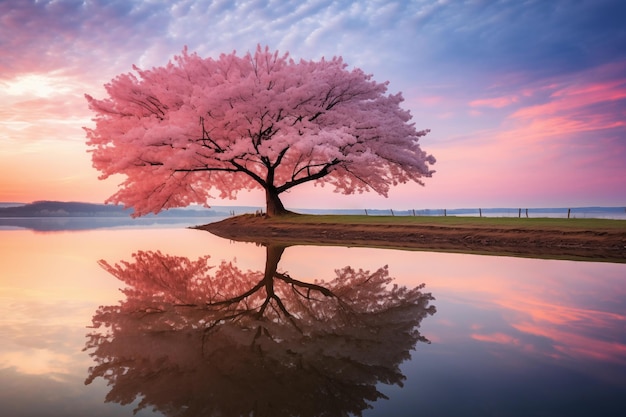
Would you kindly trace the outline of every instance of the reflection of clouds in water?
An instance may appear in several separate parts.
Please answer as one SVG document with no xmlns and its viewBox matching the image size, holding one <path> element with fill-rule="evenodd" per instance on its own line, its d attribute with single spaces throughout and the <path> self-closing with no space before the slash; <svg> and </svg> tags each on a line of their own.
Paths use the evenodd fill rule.
<svg viewBox="0 0 626 417">
<path fill-rule="evenodd" d="M 624 333 L 626 293 L 623 264 L 581 262 L 503 257 L 492 257 L 430 253 L 415 253 L 415 263 L 428 272 L 429 289 L 438 295 L 438 315 L 427 325 L 437 325 L 429 335 L 430 340 L 454 344 L 466 344 L 467 340 L 481 341 L 486 349 L 506 346 L 519 354 L 528 355 L 547 361 L 557 359 L 574 364 L 589 360 L 626 364 L 626 333 Z"/>
<path fill-rule="evenodd" d="M 533 322 L 531 311 L 524 311 L 520 305 L 509 305 L 487 304 L 477 299 L 460 299 L 452 292 L 433 289 L 429 283 L 429 288 L 437 294 L 437 315 L 426 322 L 423 331 L 433 342 L 433 346 L 420 350 L 415 360 L 409 366 L 426 363 L 438 365 L 431 368 L 420 368 L 413 372 L 437 375 L 443 371 L 453 369 L 458 371 L 455 375 L 456 384 L 482 390 L 475 394 L 479 399 L 483 392 L 490 392 L 489 401 L 497 397 L 511 401 L 519 401 L 519 387 L 524 386 L 528 398 L 535 397 L 536 404 L 555 404 L 559 407 L 571 403 L 571 399 L 576 397 L 585 404 L 580 410 L 588 410 L 588 406 L 604 404 L 599 398 L 607 399 L 606 407 L 613 407 L 616 403 L 613 394 L 606 394 L 623 388 L 626 338 L 623 320 L 612 319 L 605 313 L 597 312 L 606 319 L 603 327 L 590 332 L 585 320 L 556 324 L 543 321 Z M 446 399 L 431 396 L 436 389 L 448 392 L 451 382 L 447 380 L 432 381 L 437 388 L 420 386 L 430 398 L 429 404 L 446 404 Z M 562 398 L 561 392 L 556 388 L 562 384 L 573 384 L 569 398 Z M 473 380 L 471 375 L 490 374 L 479 385 Z M 562 289 L 564 293 L 571 291 L 577 280 L 571 280 L 570 285 Z M 562 298 L 554 298 L 551 303 L 557 306 L 562 302 Z M 436 278 L 428 282 L 438 283 Z M 593 392 L 585 391 L 593 387 Z M 453 416 L 457 411 L 448 413 Z"/>
<path fill-rule="evenodd" d="M 0 369 L 0 385 L 2 388 L 0 391 L 0 404 L 2 404 L 2 414 L 8 416 L 31 415 L 55 415 L 45 413 L 54 410 L 63 409 L 68 398 L 63 398 L 63 394 L 69 394 L 68 397 L 73 393 L 68 389 L 70 386 L 54 378 L 51 378 L 46 375 L 35 375 L 25 374 L 13 368 Z M 80 401 L 80 398 L 73 398 L 75 408 Z"/>
<path fill-rule="evenodd" d="M 93 417 L 131 416 L 130 410 L 123 410 L 122 406 L 116 405 L 102 405 L 102 398 L 106 390 L 106 385 L 97 383 L 87 388 L 83 385 L 85 364 L 81 369 L 81 375 L 70 378 L 52 378 L 47 375 L 30 375 L 19 372 L 12 368 L 0 369 L 0 400 L 2 416 L 49 417 L 87 416 Z M 161 416 L 162 414 L 147 412 L 139 412 L 136 416 Z"/>
<path fill-rule="evenodd" d="M 95 359 L 97 365 L 91 368 L 88 383 L 101 375 L 112 385 L 106 401 L 126 403 L 142 397 L 138 408 L 153 406 L 169 415 L 247 415 L 252 412 L 262 415 L 309 415 L 354 413 L 358 415 L 374 401 L 385 397 L 377 388 L 378 383 L 402 385 L 405 378 L 399 367 L 419 341 L 428 342 L 418 331 L 421 320 L 435 311 L 429 304 L 433 296 L 421 292 L 422 286 L 411 289 L 394 285 L 386 267 L 371 272 L 348 267 L 336 270 L 336 277 L 329 282 L 302 282 L 277 268 L 284 248 L 269 246 L 265 271 L 242 271 L 233 264 L 224 262 L 216 267 L 208 266 L 208 256 L 194 261 L 157 252 L 136 252 L 133 262 L 102 263 L 104 268 L 130 286 L 124 292 L 127 298 L 116 306 L 101 307 L 92 319 L 97 330 L 88 335 L 87 349 Z"/>
<path fill-rule="evenodd" d="M 4 298 L 0 306 L 0 368 L 11 368 L 20 373 L 32 375 L 43 375 L 52 380 L 64 380 L 70 375 L 80 375 L 85 359 L 79 348 L 84 341 L 84 328 L 86 323 L 77 318 L 88 317 L 87 312 L 93 308 L 93 304 L 68 301 L 58 301 L 44 302 L 37 300 L 29 300 L 27 295 L 21 294 L 19 302 L 13 298 Z"/>
<path fill-rule="evenodd" d="M 78 301 L 40 301 L 43 295 L 9 289 L 2 289 L 3 294 L 0 298 L 0 388 L 0 403 L 3 416 L 39 416 L 84 415 L 96 416 L 103 415 L 100 410 L 94 410 L 94 394 L 99 395 L 102 389 L 97 387 L 86 392 L 83 387 L 84 370 L 90 363 L 90 358 L 83 352 L 85 327 L 89 323 L 80 319 L 89 317 L 95 304 Z"/>
<path fill-rule="evenodd" d="M 60 353 L 56 353 L 46 349 L 31 349 L 6 352 L 2 354 L 2 362 L 13 365 L 11 367 L 21 374 L 34 375 L 45 375 L 52 380 L 61 382 L 67 379 L 68 369 L 72 363 L 72 358 L 65 354 Z"/>
<path fill-rule="evenodd" d="M 530 287 L 515 294 L 500 293 L 492 301 L 500 313 L 507 321 L 507 331 L 512 340 L 518 340 L 517 345 L 540 355 L 565 361 L 578 359 L 597 360 L 626 364 L 626 338 L 622 336 L 626 316 L 606 311 L 607 305 L 590 306 L 588 302 L 577 302 L 572 300 L 580 290 L 559 282 L 539 289 Z M 607 292 L 611 297 L 615 297 L 616 293 Z M 598 287 L 606 285 L 598 282 Z"/>
</svg>

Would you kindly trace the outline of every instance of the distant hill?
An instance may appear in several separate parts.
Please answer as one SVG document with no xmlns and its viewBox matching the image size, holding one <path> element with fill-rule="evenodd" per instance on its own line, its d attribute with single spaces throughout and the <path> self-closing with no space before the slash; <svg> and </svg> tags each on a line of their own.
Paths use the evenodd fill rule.
<svg viewBox="0 0 626 417">
<path fill-rule="evenodd" d="M 116 217 L 130 217 L 132 210 L 125 210 L 122 206 L 76 202 L 42 201 L 38 201 L 28 204 L 16 205 L 12 204 L 8 206 L 0 205 L 0 217 Z M 227 216 L 233 213 L 239 214 L 247 212 L 253 212 L 260 208 L 254 207 L 236 207 L 224 206 L 219 208 L 207 209 L 202 208 L 194 209 L 189 208 L 181 209 L 172 209 L 164 211 L 156 215 L 149 215 L 143 217 L 196 217 Z"/>
<path fill-rule="evenodd" d="M 9 207 L 21 206 L 25 205 L 25 203 L 13 202 L 0 202 L 0 208 Z"/>
<path fill-rule="evenodd" d="M 19 206 L 0 207 L 0 217 L 95 217 L 99 216 L 112 217 L 129 217 L 131 213 L 118 206 L 105 205 L 76 202 L 39 201 Z"/>
</svg>

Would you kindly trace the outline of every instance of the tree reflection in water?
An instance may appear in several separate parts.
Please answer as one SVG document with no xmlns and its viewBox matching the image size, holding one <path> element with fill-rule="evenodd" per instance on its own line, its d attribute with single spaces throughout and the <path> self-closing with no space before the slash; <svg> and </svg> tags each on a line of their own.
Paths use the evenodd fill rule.
<svg viewBox="0 0 626 417">
<path fill-rule="evenodd" d="M 375 386 L 379 383 L 402 385 L 405 378 L 398 368 L 418 342 L 429 342 L 418 330 L 422 318 L 435 313 L 431 294 L 421 292 L 423 285 L 410 289 L 393 285 L 386 266 L 372 272 L 347 267 L 336 270 L 337 277 L 329 282 L 305 283 L 277 270 L 284 247 L 268 245 L 265 271 L 242 271 L 231 262 L 223 262 L 217 267 L 209 266 L 209 255 L 195 260 L 153 252 L 136 252 L 132 262 L 122 261 L 114 265 L 100 261 L 104 269 L 128 285 L 122 291 L 126 297 L 119 305 L 99 307 L 92 320 L 94 329 L 88 336 L 86 348 L 97 364 L 89 369 L 87 384 L 102 376 L 111 386 L 105 400 L 127 405 L 140 398 L 138 409 L 151 407 L 169 416 L 324 416 L 359 415 L 377 399 L 386 398 Z"/>
</svg>

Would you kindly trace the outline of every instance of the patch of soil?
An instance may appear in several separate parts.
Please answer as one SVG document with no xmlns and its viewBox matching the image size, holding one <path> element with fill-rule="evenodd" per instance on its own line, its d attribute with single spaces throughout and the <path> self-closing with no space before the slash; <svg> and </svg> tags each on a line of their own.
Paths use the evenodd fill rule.
<svg viewBox="0 0 626 417">
<path fill-rule="evenodd" d="M 362 224 L 292 223 L 287 220 L 274 221 L 263 217 L 239 216 L 197 227 L 229 240 L 253 242 L 265 245 L 273 244 L 292 245 L 326 245 L 376 247 L 431 251 L 470 253 L 543 258 L 617 262 L 626 263 L 626 230 L 588 230 L 584 229 L 558 230 L 546 228 L 525 229 L 485 227 L 375 224 Z"/>
</svg>

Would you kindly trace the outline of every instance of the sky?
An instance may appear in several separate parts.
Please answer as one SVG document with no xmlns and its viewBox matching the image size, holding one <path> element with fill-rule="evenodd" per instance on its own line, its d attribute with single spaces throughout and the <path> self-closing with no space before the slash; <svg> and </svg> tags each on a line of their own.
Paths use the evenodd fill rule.
<svg viewBox="0 0 626 417">
<path fill-rule="evenodd" d="M 334 193 L 331 187 L 298 186 L 282 198 L 287 208 L 365 208 L 402 209 L 484 207 L 565 207 L 626 205 L 626 24 L 626 3 L 621 0 L 412 0 L 401 1 L 261 0 L 221 1 L 95 0 L 1 0 L 0 5 L 0 201 L 27 202 L 42 200 L 101 202 L 114 193 L 123 176 L 98 181 L 98 171 L 92 168 L 83 127 L 93 127 L 92 116 L 83 94 L 105 98 L 104 85 L 118 74 L 131 72 L 133 64 L 143 69 L 164 65 L 186 47 L 202 56 L 218 57 L 222 53 L 254 51 L 258 44 L 308 60 L 341 56 L 350 68 L 359 67 L 379 82 L 389 81 L 389 93 L 402 92 L 416 128 L 432 130 L 420 143 L 423 149 L 437 158 L 436 173 L 421 186 L 413 183 L 395 187 L 386 198 L 373 192 L 350 196 Z M 240 192 L 237 201 L 210 200 L 209 204 L 265 205 L 263 192 Z"/>
</svg>

